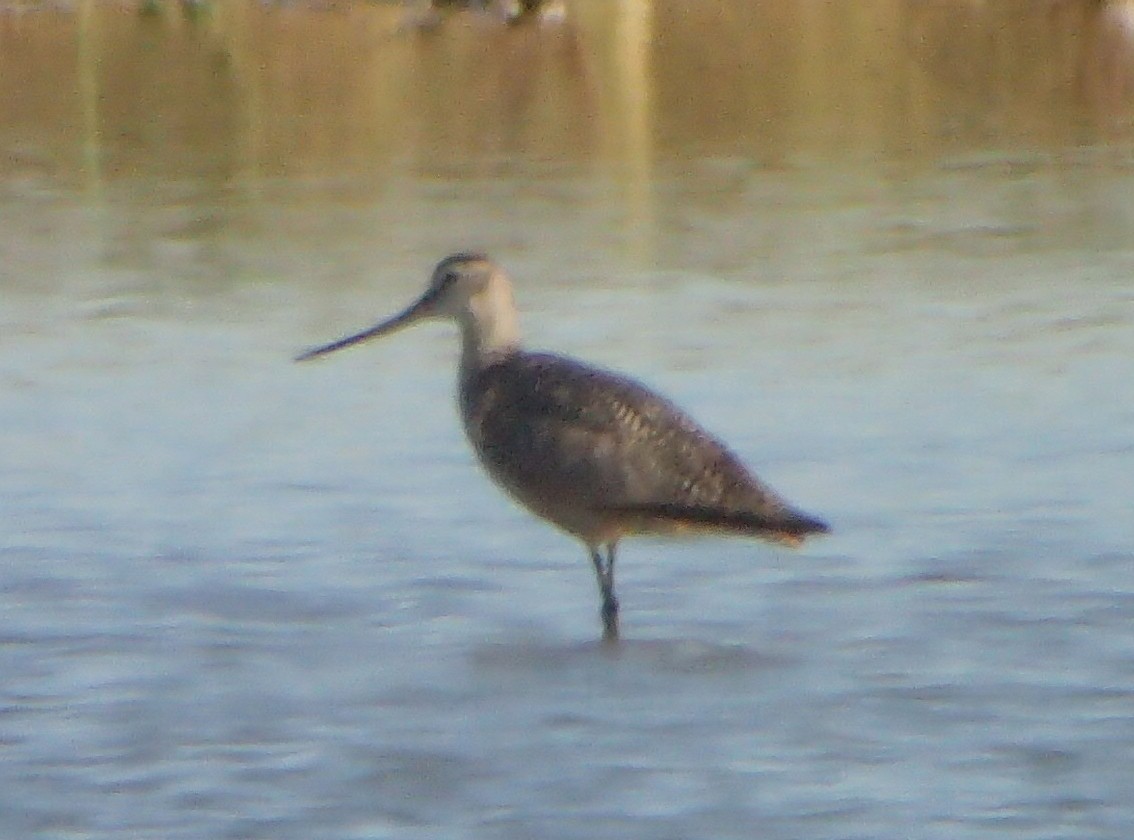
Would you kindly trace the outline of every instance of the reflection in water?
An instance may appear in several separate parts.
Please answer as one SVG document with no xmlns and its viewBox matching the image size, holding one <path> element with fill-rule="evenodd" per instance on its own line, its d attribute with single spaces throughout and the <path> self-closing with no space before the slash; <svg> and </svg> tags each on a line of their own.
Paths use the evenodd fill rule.
<svg viewBox="0 0 1134 840">
<path fill-rule="evenodd" d="M 1097 20 L 1089 22 L 1093 31 L 1094 48 L 1084 53 L 1082 75 L 1084 94 L 1101 123 L 1106 136 L 1129 124 L 1129 105 L 1134 97 L 1134 4 L 1127 0 L 1112 0 L 1103 4 L 1102 11 Z"/>
<path fill-rule="evenodd" d="M 611 86 L 617 98 L 622 132 L 611 132 L 614 148 L 609 151 L 617 160 L 621 157 L 625 173 L 627 221 L 633 256 L 637 262 L 645 264 L 654 249 L 652 200 L 650 178 L 654 155 L 650 126 L 652 121 L 651 99 L 650 57 L 652 0 L 628 0 L 619 4 L 615 21 L 616 43 L 615 55 L 618 72 Z"/>
<path fill-rule="evenodd" d="M 506 156 L 605 161 L 614 178 L 625 181 L 628 212 L 643 219 L 643 174 L 674 154 L 743 152 L 771 165 L 839 154 L 936 154 L 1026 138 L 1042 146 L 1084 140 L 1087 119 L 1109 134 L 1126 130 L 1131 109 L 1129 6 L 1123 3 L 980 4 L 891 0 L 826 7 L 763 3 L 703 7 L 632 0 L 614 5 L 580 0 L 563 19 L 508 27 L 473 13 L 451 15 L 430 31 L 405 30 L 402 6 L 353 3 L 323 7 L 224 2 L 200 17 L 138 15 L 127 7 L 86 0 L 74 15 L 46 9 L 0 19 L 3 136 L 18 146 L 3 164 L 8 171 L 40 170 L 63 179 L 129 176 L 140 167 L 233 180 L 292 174 L 379 172 L 398 162 L 427 169 L 500 165 Z"/>
<path fill-rule="evenodd" d="M 921 5 L 920 13 L 908 15 L 905 39 L 919 67 L 926 72 L 942 105 L 940 117 L 952 116 L 953 124 L 941 124 L 942 131 L 991 143 L 1023 139 L 1047 145 L 1090 141 L 1089 124 L 1098 124 L 1106 135 L 1127 125 L 1131 106 L 1130 69 L 1134 60 L 1134 45 L 1129 38 L 1114 37 L 1125 3 L 1050 3 L 1041 8 L 1032 3 L 970 4 L 940 1 Z"/>
</svg>

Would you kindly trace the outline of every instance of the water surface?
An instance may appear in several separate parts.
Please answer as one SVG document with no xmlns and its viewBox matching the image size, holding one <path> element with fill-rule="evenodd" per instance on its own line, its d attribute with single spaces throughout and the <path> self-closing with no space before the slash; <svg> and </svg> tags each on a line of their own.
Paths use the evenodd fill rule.
<svg viewBox="0 0 1134 840">
<path fill-rule="evenodd" d="M 0 384 L 0 833 L 7 837 L 306 838 L 418 837 L 1129 838 L 1134 767 L 1134 438 L 1134 164 L 1131 44 L 1124 5 L 990 3 L 735 4 L 719 11 L 630 2 L 570 6 L 566 19 L 506 28 L 484 15 L 457 14 L 426 30 L 400 6 L 229 5 L 195 20 L 81 2 L 71 10 L 6 9 L 0 19 Z M 513 273 L 529 341 L 631 372 L 686 405 L 790 499 L 832 521 L 836 533 L 795 553 L 741 541 L 627 541 L 619 558 L 625 641 L 614 651 L 599 645 L 596 589 L 582 547 L 513 507 L 480 473 L 462 438 L 453 403 L 456 336 L 433 324 L 313 365 L 292 365 L 293 353 L 397 310 L 421 290 L 434 261 L 463 246 L 488 249 Z"/>
</svg>

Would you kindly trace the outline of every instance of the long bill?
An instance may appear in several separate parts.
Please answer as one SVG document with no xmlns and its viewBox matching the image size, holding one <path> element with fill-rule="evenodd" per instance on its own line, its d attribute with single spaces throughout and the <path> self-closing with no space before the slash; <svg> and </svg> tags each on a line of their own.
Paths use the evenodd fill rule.
<svg viewBox="0 0 1134 840">
<path fill-rule="evenodd" d="M 362 342 L 389 334 L 430 315 L 431 297 L 427 295 L 401 313 L 362 331 L 339 339 L 324 345 L 315 347 L 305 351 L 296 356 L 294 361 L 301 362 L 333 352 Z"/>
</svg>

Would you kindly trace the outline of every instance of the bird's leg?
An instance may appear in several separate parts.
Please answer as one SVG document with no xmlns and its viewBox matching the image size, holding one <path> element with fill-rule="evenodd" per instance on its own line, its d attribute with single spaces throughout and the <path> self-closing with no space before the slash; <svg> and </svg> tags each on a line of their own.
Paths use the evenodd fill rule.
<svg viewBox="0 0 1134 840">
<path fill-rule="evenodd" d="M 602 600 L 602 605 L 600 614 L 603 622 L 603 640 L 609 642 L 615 641 L 619 638 L 618 615 L 619 604 L 614 593 L 614 572 L 615 544 L 607 544 L 607 552 L 605 561 L 599 548 L 592 548 L 591 557 L 594 566 Z"/>
<path fill-rule="evenodd" d="M 603 602 L 601 612 L 604 627 L 603 636 L 605 641 L 616 641 L 619 637 L 619 604 L 614 592 L 614 578 L 615 544 L 611 543 L 607 548 L 605 583 L 602 588 Z"/>
</svg>

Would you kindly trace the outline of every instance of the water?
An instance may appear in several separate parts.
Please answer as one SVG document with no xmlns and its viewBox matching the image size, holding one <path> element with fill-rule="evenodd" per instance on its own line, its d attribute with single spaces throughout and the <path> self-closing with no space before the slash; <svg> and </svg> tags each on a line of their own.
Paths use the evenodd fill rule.
<svg viewBox="0 0 1134 840">
<path fill-rule="evenodd" d="M 0 194 L 0 510 L 0 836 L 56 838 L 597 838 L 1128 838 L 1134 828 L 1134 524 L 1134 388 L 1134 154 L 1117 17 L 1070 4 L 1021 20 L 990 69 L 979 56 L 1008 11 L 965 7 L 954 30 L 936 7 L 891 18 L 892 4 L 864 4 L 857 18 L 835 7 L 752 29 L 756 49 L 734 27 L 790 18 L 779 6 L 678 27 L 665 12 L 628 4 L 608 34 L 587 4 L 564 24 L 502 30 L 479 18 L 455 18 L 427 36 L 404 28 L 401 8 L 326 12 L 253 6 L 251 23 L 139 21 L 116 10 L 12 14 L 2 22 L 3 55 L 50 61 L 52 38 L 82 26 L 106 57 L 92 84 L 104 93 L 94 136 L 44 80 L 4 66 L 6 174 Z M 634 373 L 692 410 L 792 501 L 831 520 L 836 533 L 795 553 L 742 541 L 627 541 L 619 558 L 624 641 L 614 652 L 599 645 L 598 596 L 582 547 L 513 507 L 482 476 L 461 436 L 453 401 L 456 338 L 446 325 L 426 326 L 315 364 L 292 365 L 293 353 L 391 314 L 420 292 L 436 259 L 469 244 L 490 250 L 514 275 L 529 341 Z M 707 69 L 727 74 L 711 96 L 748 109 L 726 120 L 697 119 L 695 40 L 721 36 Z M 455 119 L 472 65 L 501 80 L 498 54 L 542 57 L 517 86 L 481 84 Z M 228 95 L 201 102 L 199 61 L 220 51 L 234 70 L 207 83 Z M 140 114 L 124 107 L 138 84 L 188 92 Z M 307 66 L 297 44 L 314 31 L 342 46 Z M 347 80 L 339 103 L 310 97 L 321 71 Z M 730 55 L 792 56 L 771 79 Z M 370 75 L 343 73 L 353 55 Z M 646 71 L 633 61 L 652 42 Z"/>
</svg>

